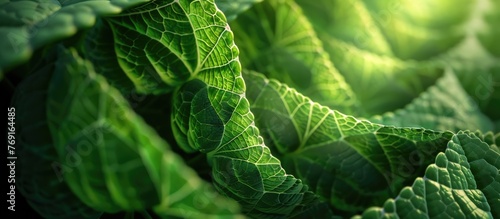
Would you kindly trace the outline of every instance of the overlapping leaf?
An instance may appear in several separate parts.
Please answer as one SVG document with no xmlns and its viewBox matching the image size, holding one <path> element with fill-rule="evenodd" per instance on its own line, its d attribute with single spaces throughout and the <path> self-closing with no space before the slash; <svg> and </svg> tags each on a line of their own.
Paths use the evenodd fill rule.
<svg viewBox="0 0 500 219">
<path fill-rule="evenodd" d="M 15 108 L 16 143 L 18 154 L 17 166 L 16 186 L 34 209 L 42 216 L 46 218 L 68 219 L 79 218 L 98 218 L 100 213 L 87 206 L 76 197 L 62 179 L 60 166 L 58 162 L 57 156 L 49 130 L 47 122 L 46 110 L 44 106 L 47 99 L 47 91 L 51 77 L 54 68 L 54 64 L 49 64 L 30 77 L 25 79 L 17 88 L 13 98 L 13 107 Z"/>
<path fill-rule="evenodd" d="M 466 36 L 468 30 L 464 27 L 472 16 L 473 9 L 476 5 L 476 1 L 472 0 L 448 1 L 442 1 L 438 2 L 429 0 L 419 1 L 420 2 L 391 0 L 385 1 L 364 1 L 353 1 L 362 4 L 368 10 L 370 18 L 375 21 L 375 28 L 379 29 L 388 43 L 394 55 L 404 60 L 409 59 L 423 60 L 428 59 L 447 51 L 461 42 Z M 444 15 L 436 16 L 441 11 L 445 11 L 457 4 L 460 4 L 462 7 L 452 10 Z"/>
<path fill-rule="evenodd" d="M 499 149 L 500 141 L 500 132 L 497 132 L 495 135 L 493 132 L 489 132 L 483 133 L 479 131 L 474 132 L 468 131 L 461 131 L 464 133 L 469 134 L 473 134 L 481 140 L 490 146 L 491 149 L 500 153 L 500 147 Z"/>
<path fill-rule="evenodd" d="M 63 177 L 73 192 L 86 204 L 92 208 L 107 212 L 128 211 L 137 211 L 153 208 L 156 213 L 162 217 L 220 217 L 235 218 L 239 217 L 236 203 L 214 193 L 208 184 L 199 178 L 193 170 L 186 166 L 178 156 L 170 150 L 167 144 L 131 110 L 123 96 L 114 88 L 109 85 L 102 76 L 96 74 L 90 63 L 78 57 L 74 50 L 62 50 L 49 88 L 47 109 L 49 126 L 57 153 L 63 169 Z"/>
<path fill-rule="evenodd" d="M 200 71 L 209 67 L 214 67 L 225 64 L 229 61 L 224 59 L 226 50 L 220 50 L 217 45 L 231 46 L 228 37 L 230 33 L 225 17 L 214 5 L 213 1 L 180 1 L 167 0 L 152 2 L 136 7 L 117 16 L 106 19 L 111 26 L 115 42 L 115 48 L 119 64 L 135 85 L 137 90 L 144 93 L 164 93 L 170 91 L 196 76 Z M 233 47 L 229 51 L 236 52 L 237 48 Z"/>
<path fill-rule="evenodd" d="M 346 113 L 359 113 L 359 104 L 350 87 L 345 83 L 343 78 L 337 71 L 329 59 L 307 18 L 302 13 L 300 7 L 292 1 L 270 0 L 255 5 L 248 11 L 240 15 L 231 25 L 235 33 L 235 40 L 241 52 L 241 59 L 245 68 L 265 73 L 268 77 L 276 79 L 294 88 L 315 101 Z"/>
<path fill-rule="evenodd" d="M 290 175 L 281 167 L 280 160 L 273 156 L 260 135 L 259 130 L 255 125 L 253 115 L 250 111 L 249 103 L 243 95 L 227 90 L 206 84 L 198 79 L 187 83 L 175 96 L 172 119 L 174 134 L 178 143 L 187 151 L 200 151 L 208 154 L 213 170 L 213 180 L 219 191 L 231 198 L 238 200 L 247 214 L 256 218 L 278 218 L 289 217 L 299 214 L 308 209 L 320 204 L 313 193 L 309 192 L 307 188 L 301 181 Z M 325 209 L 324 215 L 328 214 L 329 209 Z"/>
<path fill-rule="evenodd" d="M 332 61 L 351 87 L 367 115 L 379 114 L 401 108 L 407 104 L 421 93 L 442 75 L 443 69 L 433 62 L 421 63 L 413 61 L 404 61 L 387 56 L 383 56 L 362 50 L 352 45 L 336 39 L 331 39 L 328 41 L 323 41 L 325 46 L 325 50 L 336 51 L 330 54 Z"/>
<path fill-rule="evenodd" d="M 448 10 L 453 1 L 328 1 L 278 0 L 265 1 L 242 13 L 258 0 L 216 1 L 226 16 L 217 8 L 213 0 L 157 0 L 117 14 L 124 8 L 143 1 L 43 2 L 27 3 L 27 10 L 7 11 L 18 6 L 19 2 L 4 3 L 0 13 L 0 34 L 27 34 L 2 43 L 8 47 L 7 52 L 21 48 L 11 59 L 0 52 L 0 70 L 7 69 L 29 58 L 32 49 L 73 34 L 80 28 L 93 26 L 97 16 L 115 14 L 102 19 L 87 34 L 83 56 L 91 61 L 96 67 L 78 57 L 75 52 L 61 52 L 49 93 L 49 126 L 57 152 L 59 170 L 73 193 L 82 201 L 95 210 L 110 212 L 153 209 L 160 217 L 240 217 L 235 203 L 213 193 L 210 189 L 129 106 L 122 95 L 135 95 L 135 90 L 149 95 L 172 92 L 172 98 L 158 99 L 172 105 L 171 124 L 162 125 L 161 117 L 149 116 L 145 105 L 142 114 L 164 137 L 171 127 L 178 145 L 187 153 L 200 152 L 205 153 L 212 172 L 210 176 L 220 193 L 239 202 L 247 215 L 256 218 L 329 218 L 335 215 L 350 216 L 392 198 L 382 208 L 371 208 L 364 216 L 384 217 L 403 216 L 412 211 L 416 216 L 487 217 L 499 215 L 498 152 L 498 135 L 465 132 L 455 135 L 437 130 L 479 129 L 483 131 L 493 130 L 493 125 L 479 110 L 498 121 L 498 80 L 500 65 L 495 39 L 499 37 L 496 27 L 500 20 L 497 2 L 460 0 L 460 4 L 469 6 L 454 10 Z M 29 200 L 38 207 L 68 201 L 61 211 L 81 209 L 67 188 L 51 203 L 33 201 L 45 199 L 52 191 L 45 170 L 30 177 L 27 170 L 21 178 L 26 185 L 48 186 L 47 194 L 35 189 Z M 341 113 L 359 114 L 358 103 L 368 116 L 409 105 L 391 115 L 387 114 L 368 122 Z M 239 57 L 240 49 L 245 67 L 259 70 L 285 84 L 252 73 L 242 78 Z M 55 159 L 43 157 L 28 150 L 24 153 L 42 166 Z M 236 32 L 236 46 L 225 16 L 237 17 L 231 26 Z M 420 126 L 432 129 L 394 127 L 377 124 L 372 121 L 401 126 Z M 443 214 L 438 215 L 443 202 L 451 207 Z M 453 70 L 461 84 L 448 72 L 442 69 Z M 57 211 L 45 211 L 40 207 L 44 215 L 54 215 Z M 480 105 L 474 106 L 464 90 Z M 50 140 L 36 135 L 41 144 Z M 451 11 L 443 16 L 434 16 L 440 11 Z M 43 115 L 34 114 L 36 121 L 43 120 Z M 28 179 L 41 180 L 40 184 L 33 184 Z M 55 37 L 48 37 L 47 30 L 51 30 Z M 398 99 L 386 98 L 398 93 Z M 401 188 L 415 181 L 413 187 Z M 66 12 L 76 12 L 75 18 Z M 50 146 L 38 149 L 50 151 Z M 331 105 L 332 110 L 319 104 Z M 46 23 L 49 29 L 39 28 Z"/>
<path fill-rule="evenodd" d="M 104 75 L 109 83 L 123 92 L 129 93 L 135 90 L 135 86 L 118 64 L 115 48 L 115 40 L 112 36 L 112 31 L 108 23 L 99 18 L 94 27 L 88 31 L 85 40 L 85 55 L 87 59 L 93 63 L 99 63 L 98 65 L 94 65 L 97 73 Z"/>
<path fill-rule="evenodd" d="M 36 0 L 32 1 L 24 0 L 8 0 L 0 3 L 0 36 L 3 40 L 0 41 L 0 47 L 2 50 L 0 53 L 0 72 L 6 71 L 15 66 L 29 60 L 34 50 L 39 48 L 47 44 L 72 36 L 80 29 L 89 28 L 93 26 L 97 17 L 105 15 L 118 14 L 124 9 L 147 1 L 149 0 L 117 0 L 95 1 L 88 0 L 66 1 L 53 0 L 49 1 L 43 0 Z"/>
<path fill-rule="evenodd" d="M 489 52 L 491 54 L 497 57 L 500 57 L 500 46 L 496 41 L 500 36 L 500 32 L 497 27 L 500 22 L 500 13 L 497 12 L 500 10 L 500 2 L 492 0 L 483 0 L 485 1 L 480 1 L 480 5 L 478 5 L 477 12 L 482 19 L 483 23 L 481 24 L 476 23 L 472 23 L 470 26 L 477 25 L 478 31 L 478 38 L 485 47 Z"/>
<path fill-rule="evenodd" d="M 493 130 L 493 123 L 482 113 L 477 105 L 462 88 L 454 73 L 450 70 L 431 87 L 403 109 L 387 113 L 382 116 L 377 116 L 370 119 L 370 121 L 387 125 L 393 125 L 397 127 L 422 127 L 434 130 L 447 130 L 456 132 L 460 130 L 477 130 L 486 131 Z"/>
<path fill-rule="evenodd" d="M 213 170 L 213 180 L 219 191 L 241 203 L 244 211 L 251 216 L 261 218 L 285 217 L 294 215 L 318 201 L 302 182 L 285 172 L 278 159 L 271 155 L 269 148 L 265 145 L 253 120 L 253 115 L 250 111 L 248 102 L 244 96 L 245 86 L 241 73 L 241 68 L 238 59 L 238 50 L 233 41 L 233 36 L 226 23 L 220 23 L 212 26 L 213 31 L 207 40 L 214 42 L 210 50 L 215 52 L 206 55 L 206 61 L 199 66 L 197 76 L 198 80 L 190 81 L 174 94 L 174 108 L 172 116 L 172 126 L 176 140 L 185 151 L 200 151 L 208 154 Z M 215 20 L 224 21 L 223 15 L 218 11 L 213 13 L 221 17 Z M 200 44 L 200 49 L 206 45 Z"/>
<path fill-rule="evenodd" d="M 451 139 L 446 150 L 438 154 L 434 163 L 428 167 L 423 178 L 417 178 L 411 187 L 404 188 L 395 199 L 390 199 L 386 201 L 382 208 L 371 208 L 363 213 L 362 218 L 482 218 L 495 218 L 500 216 L 500 154 L 474 135 L 460 132 Z"/>
<path fill-rule="evenodd" d="M 186 111 L 175 111 L 174 131 L 178 121 L 183 130 L 174 133 L 176 138 L 181 143 L 183 138 L 190 139 L 189 145 L 180 144 L 186 148 L 190 147 L 207 153 L 219 147 L 216 151 L 210 154 L 215 184 L 223 193 L 244 204 L 244 209 L 248 214 L 266 217 L 273 217 L 298 214 L 301 210 L 318 201 L 301 182 L 285 172 L 258 135 L 258 130 L 253 124 L 253 117 L 249 110 L 249 106 L 244 96 L 245 87 L 240 71 L 241 67 L 238 61 L 238 51 L 232 40 L 232 34 L 223 15 L 211 1 L 155 1 L 132 9 L 112 18 L 105 18 L 113 30 L 115 49 L 119 63 L 139 91 L 156 93 L 170 90 L 192 78 L 200 79 L 188 83 L 178 93 L 182 95 L 180 104 L 190 104 L 187 112 L 195 111 L 189 118 L 187 131 L 183 136 L 184 120 L 183 115 Z M 93 206 L 102 208 L 107 205 L 110 209 L 137 208 L 151 203 L 118 203 L 120 192 L 116 191 L 100 198 Z M 160 77 L 162 82 L 156 87 L 149 87 L 148 74 Z M 224 124 L 220 123 L 206 124 L 205 119 L 216 121 L 220 118 Z M 250 177 L 249 171 L 260 172 L 261 177 Z M 215 137 L 225 136 L 219 146 Z M 192 102 L 187 103 L 191 94 L 197 94 Z M 239 185 L 245 187 L 249 186 L 247 190 L 236 189 Z M 244 161 L 251 150 L 252 158 Z M 79 195 L 84 199 L 92 198 L 87 195 Z M 87 112 L 92 115 L 99 112 Z M 75 182 L 81 177 L 74 177 Z"/>
<path fill-rule="evenodd" d="M 493 120 L 500 120 L 500 115 L 499 111 L 500 107 L 500 61 L 498 66 L 491 70 L 491 74 L 481 78 L 481 83 L 478 83 L 475 87 L 474 93 L 475 99 L 488 101 L 486 105 L 482 107 L 486 115 Z M 485 91 L 490 95 L 489 97 L 483 96 Z M 491 83 L 491 87 L 487 87 L 489 81 Z M 498 129 L 497 132 L 500 132 Z"/>
<path fill-rule="evenodd" d="M 302 0 L 296 0 L 313 25 L 321 40 L 327 43 L 329 39 L 334 37 L 339 40 L 350 44 L 362 50 L 370 51 L 375 54 L 389 56 L 393 54 L 390 44 L 378 27 L 376 21 L 370 16 L 369 11 L 361 0 L 333 1 L 322 0 L 313 2 Z M 328 50 L 328 45 L 325 49 L 330 53 L 333 52 Z"/>
<path fill-rule="evenodd" d="M 377 114 L 401 108 L 431 85 L 440 75 L 440 70 L 452 66 L 459 77 L 463 74 L 474 74 L 499 66 L 500 60 L 487 51 L 494 46 L 491 41 L 478 39 L 491 39 L 498 35 L 493 26 L 500 23 L 497 11 L 488 9 L 489 4 L 497 5 L 488 1 L 476 1 L 464 0 L 459 3 L 452 1 L 421 1 L 417 2 L 392 0 L 384 1 L 364 1 L 360 0 L 342 1 L 309 1 L 297 0 L 317 32 L 333 62 L 356 94 L 364 109 L 370 114 Z M 440 10 L 446 10 L 455 4 L 468 5 L 441 15 Z M 381 98 L 389 95 L 394 98 Z"/>
<path fill-rule="evenodd" d="M 354 118 L 322 106 L 301 95 L 294 90 L 273 80 L 268 80 L 255 73 L 245 74 L 245 79 L 248 85 L 247 95 L 251 104 L 251 110 L 256 116 L 256 121 L 268 144 L 273 145 L 286 170 L 303 180 L 314 192 L 330 201 L 332 207 L 344 211 L 348 215 L 391 197 L 393 191 L 398 191 L 404 185 L 423 173 L 424 168 L 431 163 L 437 153 L 444 150 L 446 143 L 451 138 L 451 133 L 434 131 L 423 129 L 399 128 L 388 126 L 384 126 Z"/>
</svg>

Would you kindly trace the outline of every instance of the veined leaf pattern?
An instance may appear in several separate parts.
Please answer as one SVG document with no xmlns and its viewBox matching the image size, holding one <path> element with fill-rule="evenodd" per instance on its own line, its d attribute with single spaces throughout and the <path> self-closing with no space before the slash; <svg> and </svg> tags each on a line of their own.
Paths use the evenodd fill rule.
<svg viewBox="0 0 500 219">
<path fill-rule="evenodd" d="M 242 218 L 238 213 L 238 207 L 235 202 L 216 194 L 209 185 L 197 176 L 194 170 L 190 169 L 148 125 L 130 109 L 128 104 L 119 91 L 109 85 L 102 76 L 96 74 L 90 62 L 80 58 L 73 49 L 61 49 L 52 80 L 48 92 L 47 114 L 50 129 L 59 160 L 66 170 L 63 174 L 64 179 L 71 189 L 86 205 L 104 212 L 113 213 L 119 211 L 139 211 L 152 208 L 161 217 L 213 217 Z"/>
<path fill-rule="evenodd" d="M 5 83 L 29 73 L 32 69 L 39 70 L 21 84 L 14 97 L 19 113 L 21 154 L 30 160 L 20 162 L 20 190 L 37 211 L 46 217 L 95 217 L 101 213 L 150 211 L 162 218 L 332 218 L 349 216 L 375 218 L 419 217 L 490 218 L 499 216 L 499 133 L 489 132 L 500 127 L 498 110 L 500 63 L 498 45 L 499 3 L 493 0 L 423 1 L 396 0 L 378 1 L 353 0 L 341 1 L 267 0 L 185 0 L 17 1 L 0 2 L 0 36 L 6 36 L 0 55 L 0 74 L 12 70 Z M 31 58 L 34 49 L 44 56 L 59 48 L 57 63 L 49 63 L 33 58 L 25 65 L 15 67 Z M 155 105 L 130 106 L 125 99 L 136 94 L 155 99 Z M 271 79 L 255 72 L 241 73 L 240 54 L 244 69 L 259 70 Z M 58 165 L 60 178 L 51 178 L 54 162 Z M 62 205 L 60 209 L 46 210 L 46 206 Z M 39 171 L 29 164 L 44 165 Z M 162 136 L 176 147 L 173 151 Z M 456 3 L 465 6 L 453 10 Z M 212 182 L 218 193 L 205 180 Z"/>
<path fill-rule="evenodd" d="M 393 191 L 398 191 L 409 181 L 423 173 L 424 168 L 431 163 L 437 153 L 444 150 L 446 143 L 451 138 L 451 132 L 439 132 L 418 128 L 399 128 L 391 126 L 385 126 L 354 118 L 320 105 L 292 89 L 273 80 L 269 80 L 256 73 L 247 73 L 245 78 L 248 85 L 247 95 L 251 103 L 251 110 L 256 116 L 256 123 L 265 136 L 266 143 L 273 146 L 283 164 L 285 169 L 303 180 L 314 192 L 330 201 L 331 205 L 335 208 L 346 212 L 354 212 L 362 210 L 391 196 Z"/>
<path fill-rule="evenodd" d="M 315 33 L 312 26 L 296 3 L 292 1 L 276 0 L 269 0 L 255 5 L 249 10 L 239 15 L 238 19 L 230 23 L 235 35 L 235 40 L 241 52 L 240 57 L 245 68 L 264 73 L 270 78 L 276 79 L 295 89 L 319 103 L 349 114 L 355 113 L 360 114 L 359 103 L 351 89 L 332 63 Z"/>
<path fill-rule="evenodd" d="M 500 214 L 500 154 L 474 135 L 462 132 L 458 132 L 449 142 L 446 150 L 437 155 L 434 163 L 427 168 L 423 178 L 417 178 L 411 187 L 403 188 L 396 198 L 387 200 L 382 208 L 373 207 L 363 213 L 362 218 L 392 218 L 411 217 L 444 218 L 497 218 Z"/>
<path fill-rule="evenodd" d="M 15 108 L 17 133 L 17 143 L 18 157 L 23 158 L 16 161 L 18 174 L 16 180 L 16 187 L 26 198 L 29 204 L 43 217 L 47 218 L 68 219 L 72 219 L 76 217 L 88 219 L 98 218 L 101 212 L 98 212 L 84 204 L 79 198 L 75 196 L 66 183 L 62 180 L 61 171 L 57 155 L 49 129 L 48 125 L 45 105 L 47 100 L 47 92 L 51 79 L 54 68 L 54 64 L 49 64 L 24 80 L 16 89 L 13 99 L 13 107 Z"/>
</svg>

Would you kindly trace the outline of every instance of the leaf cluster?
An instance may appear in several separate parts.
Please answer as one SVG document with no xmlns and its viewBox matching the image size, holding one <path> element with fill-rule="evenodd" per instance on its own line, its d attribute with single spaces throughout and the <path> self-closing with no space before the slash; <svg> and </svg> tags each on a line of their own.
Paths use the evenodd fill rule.
<svg viewBox="0 0 500 219">
<path fill-rule="evenodd" d="M 91 0 L 11 1 L 0 2 L 0 63 L 0 79 L 14 88 L 10 105 L 15 106 L 19 163 L 18 188 L 33 208 L 44 218 L 105 218 L 117 213 L 149 218 L 500 218 L 500 43 L 500 2 L 492 0 L 419 1 L 399 0 L 370 1 L 366 0 L 236 0 Z"/>
</svg>

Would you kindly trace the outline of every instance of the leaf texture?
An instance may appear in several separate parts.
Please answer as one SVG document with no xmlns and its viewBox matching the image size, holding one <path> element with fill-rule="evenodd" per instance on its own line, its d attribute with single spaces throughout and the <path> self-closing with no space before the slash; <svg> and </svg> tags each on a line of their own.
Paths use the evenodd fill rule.
<svg viewBox="0 0 500 219">
<path fill-rule="evenodd" d="M 0 42 L 2 50 L 0 53 L 0 72 L 8 70 L 17 65 L 24 63 L 30 59 L 35 49 L 41 48 L 42 46 L 67 38 L 76 34 L 78 30 L 92 27 L 95 23 L 96 17 L 110 15 L 119 13 L 124 9 L 146 2 L 148 0 L 114 0 L 98 1 L 88 0 L 66 1 L 53 0 L 49 1 L 43 0 L 9 0 L 0 2 L 0 38 L 5 39 Z"/>
<path fill-rule="evenodd" d="M 180 157 L 171 151 L 166 143 L 139 117 L 132 111 L 123 96 L 114 88 L 109 85 L 102 76 L 97 75 L 89 62 L 80 58 L 74 50 L 61 49 L 53 78 L 49 87 L 47 109 L 49 126 L 61 164 L 66 168 L 64 179 L 74 193 L 86 204 L 92 208 L 111 213 L 119 211 L 139 211 L 151 208 L 162 218 L 174 217 L 210 217 L 241 218 L 236 203 L 216 194 L 209 185 L 198 177 L 195 172 L 184 164 Z"/>
<path fill-rule="evenodd" d="M 362 218 L 399 218 L 403 217 L 412 218 L 495 218 L 500 216 L 500 161 L 500 154 L 474 135 L 458 132 L 449 142 L 446 150 L 438 154 L 434 163 L 428 167 L 423 178 L 417 178 L 411 187 L 404 188 L 395 199 L 390 199 L 386 201 L 382 208 L 371 208 L 363 213 Z"/>
<path fill-rule="evenodd" d="M 430 87 L 427 91 L 423 93 L 404 108 L 393 112 L 385 113 L 384 115 L 371 118 L 370 121 L 377 123 L 399 127 L 422 127 L 427 129 L 458 132 L 460 130 L 479 130 L 484 131 L 493 130 L 493 125 L 489 118 L 484 115 L 472 99 L 462 88 L 454 73 L 450 70 L 445 73 L 443 77 L 438 80 L 435 85 Z"/>
<path fill-rule="evenodd" d="M 423 129 L 399 128 L 391 126 L 385 126 L 354 118 L 320 105 L 290 88 L 274 80 L 269 80 L 256 73 L 249 73 L 244 75 L 248 85 L 247 95 L 251 104 L 251 110 L 256 116 L 256 123 L 262 132 L 267 144 L 272 145 L 278 156 L 283 163 L 285 169 L 301 179 L 317 194 L 330 201 L 332 207 L 344 212 L 345 217 L 390 197 L 393 191 L 397 191 L 416 177 L 423 173 L 425 167 L 431 163 L 437 153 L 444 150 L 446 143 L 451 138 L 451 132 L 439 132 Z"/>
<path fill-rule="evenodd" d="M 499 66 L 500 60 L 490 50 L 496 47 L 490 41 L 497 35 L 493 26 L 499 23 L 498 14 L 494 9 L 498 3 L 487 0 L 440 1 L 421 1 L 417 2 L 393 0 L 383 1 L 365 1 L 361 0 L 339 1 L 317 1 L 313 3 L 309 1 L 296 0 L 313 25 L 314 29 L 321 40 L 332 61 L 356 95 L 367 115 L 379 114 L 401 108 L 431 85 L 440 77 L 442 69 L 453 68 L 459 79 L 472 75 L 476 75 L 478 71 L 488 71 Z M 455 4 L 464 5 L 458 9 L 448 10 Z M 396 92 L 398 97 L 390 98 L 379 98 L 386 96 L 393 96 Z M 476 89 L 477 82 L 473 88 L 466 87 L 467 91 Z M 442 10 L 450 11 L 444 15 L 438 11 Z M 470 94 L 476 99 L 475 93 Z M 468 83 L 466 79 L 461 83 Z M 478 76 L 472 81 L 477 81 Z"/>
<path fill-rule="evenodd" d="M 115 41 L 115 48 L 119 64 L 134 84 L 139 92 L 156 94 L 169 92 L 196 76 L 202 71 L 209 67 L 215 67 L 226 64 L 229 60 L 224 59 L 226 50 L 216 49 L 222 45 L 229 48 L 232 42 L 227 40 L 230 33 L 224 16 L 221 11 L 216 8 L 213 1 L 170 1 L 164 0 L 147 3 L 124 12 L 117 16 L 106 19 L 111 27 Z M 233 46 L 232 50 L 232 54 L 236 52 L 237 48 Z"/>
<path fill-rule="evenodd" d="M 16 187 L 27 200 L 30 205 L 44 218 L 64 219 L 83 218 L 87 219 L 95 218 L 99 218 L 101 213 L 94 210 L 83 203 L 74 195 L 70 189 L 62 179 L 60 166 L 57 158 L 57 154 L 53 144 L 53 140 L 49 131 L 45 106 L 47 98 L 47 92 L 54 68 L 54 64 L 49 64 L 24 80 L 16 89 L 13 99 L 12 105 L 15 109 L 16 144 L 18 153 L 17 157 L 22 158 L 16 160 L 17 166 Z"/>
<path fill-rule="evenodd" d="M 108 23 L 102 19 L 99 19 L 94 27 L 89 30 L 86 35 L 84 44 L 85 58 L 94 63 L 99 63 L 95 67 L 96 72 L 104 76 L 110 84 L 125 93 L 129 93 L 135 91 L 135 86 L 132 82 L 126 75 L 119 65 L 115 49 L 115 39 L 112 37 L 113 33 Z"/>
<path fill-rule="evenodd" d="M 312 26 L 301 10 L 299 6 L 292 1 L 272 0 L 257 4 L 246 12 L 241 14 L 231 25 L 235 35 L 235 40 L 241 52 L 240 57 L 245 68 L 265 73 L 268 77 L 276 79 L 295 89 L 319 103 L 349 114 L 360 113 L 359 104 L 349 85 L 345 83 L 344 78 L 337 71 L 325 51 Z"/>
</svg>

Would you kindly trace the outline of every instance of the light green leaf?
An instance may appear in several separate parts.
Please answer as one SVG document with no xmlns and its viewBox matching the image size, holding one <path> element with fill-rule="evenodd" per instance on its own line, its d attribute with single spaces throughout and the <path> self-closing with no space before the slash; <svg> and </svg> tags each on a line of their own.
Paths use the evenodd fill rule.
<svg viewBox="0 0 500 219">
<path fill-rule="evenodd" d="M 389 56 L 393 54 L 389 42 L 382 33 L 376 22 L 371 16 L 368 9 L 362 0 L 322 0 L 316 1 L 296 0 L 313 25 L 314 28 L 320 36 L 322 41 L 327 42 L 329 38 L 334 38 L 350 44 L 362 50 L 370 51 L 375 54 Z"/>
<path fill-rule="evenodd" d="M 443 59 L 443 64 L 451 67 L 456 74 L 462 85 L 467 92 L 478 105 L 479 108 L 491 119 L 500 119 L 500 114 L 497 112 L 500 107 L 500 57 L 494 57 L 483 48 L 475 38 L 471 38 L 465 42 L 448 54 Z"/>
<path fill-rule="evenodd" d="M 482 15 L 482 20 L 484 24 L 480 26 L 482 28 L 477 32 L 479 32 L 478 37 L 481 42 L 489 52 L 491 54 L 497 57 L 500 57 L 500 46 L 496 39 L 500 38 L 500 30 L 497 28 L 500 23 L 500 13 L 497 12 L 500 10 L 500 2 L 493 0 L 483 0 L 479 6 L 478 6 L 480 11 Z"/>
<path fill-rule="evenodd" d="M 222 60 L 225 51 L 215 49 L 217 45 L 230 46 L 228 39 L 230 32 L 224 16 L 214 5 L 213 1 L 200 1 L 184 0 L 180 1 L 165 0 L 151 2 L 129 10 L 117 16 L 106 19 L 111 27 L 115 41 L 115 48 L 119 64 L 135 85 L 138 91 L 144 93 L 163 93 L 168 92 L 181 85 L 188 80 L 194 78 L 204 69 L 224 64 L 231 60 Z M 237 47 L 228 48 L 236 52 Z"/>
<path fill-rule="evenodd" d="M 0 46 L 2 50 L 0 53 L 0 72 L 8 70 L 13 67 L 29 60 L 35 50 L 45 45 L 75 35 L 78 30 L 92 27 L 95 23 L 96 17 L 121 13 L 120 12 L 125 8 L 131 7 L 149 0 L 107 0 L 103 1 L 83 0 L 69 1 L 49 0 L 36 0 L 32 1 L 24 0 L 9 0 L 0 2 L 0 39 L 1 37 Z"/>
<path fill-rule="evenodd" d="M 452 67 L 461 80 L 463 75 L 476 75 L 478 71 L 487 71 L 500 65 L 500 59 L 492 55 L 488 50 L 494 47 L 491 42 L 481 41 L 480 37 L 492 39 L 496 36 L 494 25 L 498 24 L 498 11 L 488 9 L 489 1 L 478 0 L 442 1 L 437 2 L 430 0 L 414 2 L 405 0 L 369 1 L 356 0 L 344 1 L 332 1 L 322 0 L 313 2 L 301 0 L 296 0 L 310 20 L 332 61 L 355 93 L 368 115 L 378 114 L 401 108 L 431 85 L 440 75 L 440 69 Z M 456 8 L 451 5 L 461 4 L 465 7 Z M 492 18 L 483 23 L 483 17 Z M 448 11 L 444 15 L 441 11 Z"/>
<path fill-rule="evenodd" d="M 16 89 L 13 99 L 12 107 L 16 110 L 13 112 L 15 120 L 16 146 L 18 160 L 16 158 L 16 187 L 26 199 L 31 206 L 42 216 L 46 218 L 68 219 L 79 218 L 99 218 L 100 213 L 88 207 L 77 198 L 62 179 L 60 166 L 58 162 L 57 156 L 49 130 L 45 106 L 47 98 L 47 91 L 54 67 L 53 63 L 45 66 L 31 76 L 25 79 Z"/>
<path fill-rule="evenodd" d="M 174 93 L 174 109 L 172 115 L 172 127 L 177 143 L 186 151 L 200 151 L 206 153 L 210 152 L 209 157 L 213 166 L 213 179 L 219 191 L 241 203 L 244 211 L 250 215 L 260 217 L 295 216 L 311 207 L 319 201 L 301 182 L 285 172 L 281 167 L 278 160 L 270 154 L 269 149 L 264 145 L 257 129 L 253 124 L 253 116 L 249 111 L 249 105 L 244 96 L 245 87 L 238 58 L 238 48 L 234 45 L 233 36 L 222 12 L 217 9 L 213 1 L 199 1 L 181 0 L 179 1 L 157 1 L 145 4 L 106 19 L 113 32 L 115 48 L 119 65 L 133 82 L 137 90 L 144 93 L 164 93 L 183 85 L 182 89 Z M 263 159 L 248 158 L 250 150 Z M 158 86 L 149 86 L 154 82 Z M 225 139 L 217 139 L 223 135 Z"/>
<path fill-rule="evenodd" d="M 223 12 L 226 18 L 230 21 L 230 20 L 234 20 L 238 15 L 239 14 L 243 12 L 249 8 L 253 6 L 252 5 L 263 1 L 261 0 L 215 0 L 216 4 L 219 9 Z"/>
<path fill-rule="evenodd" d="M 439 1 L 425 0 L 416 2 L 407 0 L 392 0 L 378 1 L 358 0 L 369 12 L 370 18 L 375 21 L 376 26 L 383 34 L 395 56 L 405 60 L 409 59 L 424 60 L 433 57 L 449 50 L 464 40 L 468 31 L 466 27 L 467 21 L 470 19 L 477 1 L 473 0 L 468 0 L 450 1 L 452 0 Z M 453 7 L 458 4 L 463 7 Z M 449 11 L 443 15 L 442 11 Z"/>
<path fill-rule="evenodd" d="M 273 218 L 292 217 L 316 206 L 321 204 L 315 195 L 308 191 L 307 187 L 301 181 L 290 175 L 281 167 L 280 160 L 273 156 L 259 134 L 259 130 L 254 124 L 254 117 L 250 110 L 249 103 L 241 92 L 234 89 L 242 89 L 235 86 L 232 91 L 212 85 L 208 85 L 199 79 L 186 83 L 174 96 L 174 107 L 172 117 L 174 136 L 185 151 L 199 151 L 208 154 L 215 185 L 221 193 L 238 201 L 241 205 L 245 213 L 254 218 Z M 229 76 L 231 71 L 227 68 L 226 74 L 222 74 L 223 78 Z M 238 71 L 231 74 L 239 74 Z"/>
<path fill-rule="evenodd" d="M 451 139 L 446 150 L 437 155 L 434 163 L 428 167 L 423 178 L 417 178 L 411 187 L 403 188 L 396 198 L 387 200 L 382 208 L 374 207 L 367 210 L 362 214 L 363 218 L 494 218 L 500 216 L 500 154 L 474 135 L 460 132 Z"/>
<path fill-rule="evenodd" d="M 317 102 L 346 113 L 359 113 L 359 104 L 349 85 L 345 83 L 344 79 L 337 71 L 329 59 L 328 55 L 323 49 L 322 44 L 317 37 L 313 28 L 298 6 L 293 1 L 269 0 L 256 5 L 246 12 L 239 15 L 238 19 L 230 24 L 235 34 L 235 41 L 241 52 L 240 58 L 245 68 L 265 73 L 268 77 L 276 79 L 292 87 Z"/>
<path fill-rule="evenodd" d="M 337 69 L 344 77 L 346 81 L 351 87 L 367 115 L 379 114 L 397 109 L 403 107 L 416 97 L 428 87 L 442 75 L 442 69 L 437 62 L 429 62 L 421 63 L 414 61 L 404 61 L 389 56 L 379 55 L 358 48 L 348 43 L 332 38 L 333 39 L 323 40 L 325 50 L 329 52 L 332 61 Z"/>
<path fill-rule="evenodd" d="M 216 194 L 208 184 L 199 178 L 193 170 L 185 165 L 180 157 L 171 151 L 166 143 L 139 117 L 135 114 L 121 94 L 107 83 L 103 77 L 95 73 L 92 64 L 80 58 L 74 50 L 61 50 L 53 78 L 49 87 L 47 109 L 49 126 L 61 164 L 65 167 L 64 178 L 73 192 L 86 204 L 95 209 L 111 213 L 119 211 L 140 211 L 152 208 L 161 218 L 175 217 L 215 217 L 240 218 L 236 203 Z"/>
<path fill-rule="evenodd" d="M 371 117 L 370 121 L 377 123 L 388 125 L 393 125 L 397 127 L 422 127 L 427 129 L 458 132 L 460 130 L 475 130 L 488 131 L 493 130 L 493 124 L 480 110 L 477 105 L 462 88 L 454 73 L 450 69 L 435 84 L 404 108 L 393 112 L 386 113 L 381 116 Z"/>
<path fill-rule="evenodd" d="M 423 173 L 425 167 L 432 162 L 437 153 L 444 150 L 446 143 L 451 138 L 451 132 L 438 132 L 424 129 L 398 128 L 390 126 L 385 126 L 354 118 L 320 105 L 290 88 L 274 80 L 269 80 L 256 73 L 244 74 L 247 85 L 247 96 L 251 104 L 251 110 L 256 116 L 256 122 L 264 137 L 266 144 L 271 145 L 274 152 L 282 162 L 285 169 L 301 179 L 317 194 L 330 201 L 333 208 L 342 211 L 346 217 L 377 203 L 380 204 L 389 197 Z"/>
</svg>

